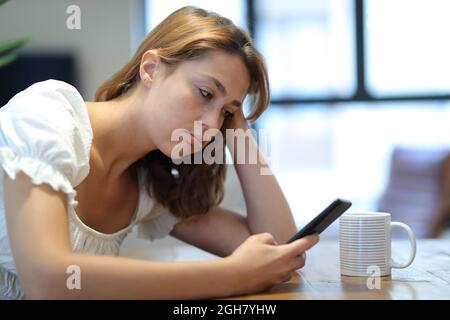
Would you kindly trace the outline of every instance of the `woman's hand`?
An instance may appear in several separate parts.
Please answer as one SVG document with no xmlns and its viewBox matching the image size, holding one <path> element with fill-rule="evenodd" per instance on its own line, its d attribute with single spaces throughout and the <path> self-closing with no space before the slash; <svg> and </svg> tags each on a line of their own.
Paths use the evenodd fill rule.
<svg viewBox="0 0 450 320">
<path fill-rule="evenodd" d="M 225 127 L 231 129 L 240 129 L 247 130 L 249 127 L 248 122 L 245 117 L 242 109 L 238 109 L 237 111 L 233 112 L 232 116 L 226 119 Z"/>
<path fill-rule="evenodd" d="M 233 269 L 238 275 L 236 290 L 235 294 L 245 294 L 265 290 L 270 288 L 275 285 L 289 280 L 292 273 L 305 265 L 305 255 L 302 254 L 319 242 L 319 235 L 311 235 L 295 241 L 289 244 L 278 245 L 273 237 L 270 233 L 262 233 L 251 236 L 244 242 L 227 258 Z"/>
<path fill-rule="evenodd" d="M 251 133 L 247 130 L 249 130 L 249 125 L 243 113 L 242 109 L 240 109 L 236 111 L 231 116 L 225 119 L 224 126 L 227 130 L 232 130 L 232 134 L 228 136 L 228 132 L 225 132 L 226 144 L 231 154 L 234 163 L 236 164 L 237 160 L 236 158 L 239 153 L 241 157 L 245 157 L 246 154 L 257 154 L 257 148 L 256 141 L 254 144 L 248 143 L 246 136 Z"/>
</svg>

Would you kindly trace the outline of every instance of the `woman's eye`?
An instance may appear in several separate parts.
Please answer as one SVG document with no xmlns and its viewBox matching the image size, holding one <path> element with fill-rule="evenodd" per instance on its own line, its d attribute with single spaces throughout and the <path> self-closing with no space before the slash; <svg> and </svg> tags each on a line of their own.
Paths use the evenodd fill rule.
<svg viewBox="0 0 450 320">
<path fill-rule="evenodd" d="M 205 98 L 210 99 L 212 98 L 212 94 L 205 90 L 201 89 L 199 89 L 201 95 Z"/>
</svg>

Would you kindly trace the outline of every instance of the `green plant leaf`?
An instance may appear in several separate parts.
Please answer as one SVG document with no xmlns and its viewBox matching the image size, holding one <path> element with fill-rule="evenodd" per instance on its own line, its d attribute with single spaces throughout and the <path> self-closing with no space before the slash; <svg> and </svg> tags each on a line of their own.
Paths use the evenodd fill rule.
<svg viewBox="0 0 450 320">
<path fill-rule="evenodd" d="M 17 55 L 15 54 L 9 54 L 10 51 L 17 49 L 23 46 L 31 40 L 30 38 L 23 38 L 21 39 L 15 40 L 11 40 L 0 43 L 0 68 L 5 66 L 9 64 L 14 61 L 17 57 Z M 0 6 L 4 4 L 10 0 L 0 0 Z"/>
<path fill-rule="evenodd" d="M 18 48 L 21 47 L 30 41 L 30 39 L 28 38 L 22 38 L 24 39 L 13 40 L 7 41 L 0 43 L 0 54 L 5 53 L 8 51 L 10 51 Z"/>
<path fill-rule="evenodd" d="M 5 66 L 14 61 L 17 57 L 18 56 L 14 54 L 11 54 L 7 55 L 0 57 L 0 68 L 4 67 Z"/>
</svg>

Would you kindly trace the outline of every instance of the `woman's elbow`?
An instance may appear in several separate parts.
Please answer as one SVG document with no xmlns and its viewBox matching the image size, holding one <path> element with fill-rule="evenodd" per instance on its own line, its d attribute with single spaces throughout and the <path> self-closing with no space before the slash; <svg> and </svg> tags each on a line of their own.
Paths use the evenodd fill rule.
<svg viewBox="0 0 450 320">
<path fill-rule="evenodd" d="M 65 293 L 68 289 L 63 287 L 60 283 L 61 281 L 54 278 L 49 278 L 47 275 L 47 279 L 43 280 L 39 280 L 34 283 L 23 285 L 22 288 L 25 298 L 31 300 L 52 300 L 65 299 L 67 294 Z"/>
<path fill-rule="evenodd" d="M 71 271 L 58 263 L 58 266 L 54 265 L 41 268 L 37 271 L 28 274 L 25 280 L 21 285 L 22 290 L 26 299 L 35 300 L 53 300 L 70 298 L 71 290 L 72 292 L 74 282 L 72 279 L 76 274 L 65 272 Z"/>
</svg>

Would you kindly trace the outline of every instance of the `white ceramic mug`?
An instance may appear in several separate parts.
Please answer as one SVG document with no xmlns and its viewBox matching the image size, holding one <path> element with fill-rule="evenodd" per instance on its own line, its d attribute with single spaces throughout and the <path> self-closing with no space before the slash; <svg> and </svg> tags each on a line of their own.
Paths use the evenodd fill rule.
<svg viewBox="0 0 450 320">
<path fill-rule="evenodd" d="M 397 222 L 391 222 L 391 214 L 382 212 L 369 212 L 365 213 L 347 213 L 341 216 L 339 223 L 340 266 L 342 275 L 353 276 L 371 276 L 373 271 L 376 270 L 379 276 L 390 276 L 392 268 L 406 268 L 413 262 L 416 252 L 416 239 L 410 227 L 403 223 Z M 406 231 L 411 245 L 411 252 L 408 260 L 402 263 L 393 260 L 391 256 L 391 233 L 393 228 L 400 228 Z"/>
</svg>

